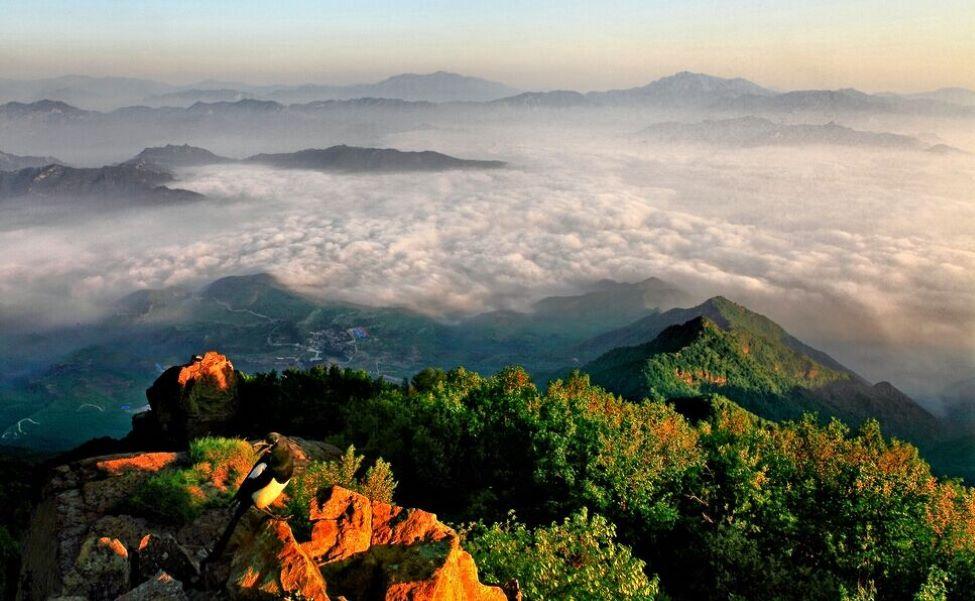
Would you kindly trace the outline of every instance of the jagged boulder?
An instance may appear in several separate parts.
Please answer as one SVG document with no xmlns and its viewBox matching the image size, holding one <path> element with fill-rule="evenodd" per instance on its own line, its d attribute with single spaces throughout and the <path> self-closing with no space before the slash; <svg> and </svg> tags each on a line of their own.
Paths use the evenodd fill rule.
<svg viewBox="0 0 975 601">
<path fill-rule="evenodd" d="M 314 560 L 323 562 L 342 560 L 368 550 L 371 545 L 373 528 L 372 523 L 372 506 L 370 501 L 363 496 L 339 487 L 332 487 L 320 500 L 312 501 L 310 509 L 310 520 L 312 524 L 311 540 L 301 544 L 303 548 Z"/>
<path fill-rule="evenodd" d="M 150 533 L 143 536 L 135 552 L 134 576 L 136 583 L 150 578 L 163 571 L 181 581 L 191 581 L 199 575 L 199 568 L 189 554 L 179 543 L 173 535 L 159 535 Z"/>
<path fill-rule="evenodd" d="M 313 601 L 327 601 L 326 586 L 319 569 L 297 542 L 286 522 L 278 520 L 266 520 L 254 537 L 241 545 L 233 559 L 228 585 L 228 589 L 233 599 L 252 600 L 269 600 L 280 599 L 290 596 Z"/>
<path fill-rule="evenodd" d="M 94 601 L 113 600 L 129 589 L 130 575 L 128 550 L 120 540 L 106 537 L 89 536 L 84 542 L 75 561 L 74 569 L 65 577 L 65 590 L 71 594 L 84 596 Z"/>
<path fill-rule="evenodd" d="M 164 571 L 160 571 L 154 576 L 128 592 L 117 598 L 116 601 L 188 601 L 188 597 L 181 582 L 175 579 Z"/>
<path fill-rule="evenodd" d="M 227 434 L 232 426 L 238 407 L 236 371 L 228 358 L 218 352 L 210 351 L 201 356 L 195 356 L 186 364 L 172 367 L 163 372 L 146 392 L 151 411 L 139 414 L 133 418 L 133 436 L 138 440 L 159 442 L 176 446 L 183 446 L 191 439 L 210 434 Z"/>
<path fill-rule="evenodd" d="M 416 509 L 407 509 L 385 503 L 373 502 L 360 494 L 338 487 L 331 487 L 320 492 L 310 506 L 311 540 L 303 543 L 302 548 L 317 560 L 330 594 L 345 596 L 350 600 L 372 598 L 388 601 L 505 601 L 506 596 L 501 588 L 480 583 L 473 558 L 461 548 L 456 532 L 439 521 L 434 514 Z"/>
</svg>

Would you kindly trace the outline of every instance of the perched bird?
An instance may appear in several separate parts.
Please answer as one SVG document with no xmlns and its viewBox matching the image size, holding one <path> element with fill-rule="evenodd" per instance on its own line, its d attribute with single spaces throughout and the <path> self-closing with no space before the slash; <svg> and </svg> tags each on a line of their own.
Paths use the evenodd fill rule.
<svg viewBox="0 0 975 601">
<path fill-rule="evenodd" d="M 289 442 L 285 437 L 273 431 L 265 439 L 266 448 L 248 474 L 236 493 L 231 505 L 238 512 L 241 506 L 246 510 L 251 506 L 270 514 L 267 509 L 282 493 L 292 477 L 294 469 L 294 459 Z"/>
<path fill-rule="evenodd" d="M 282 493 L 292 477 L 294 469 L 294 457 L 287 438 L 275 432 L 271 432 L 261 444 L 264 448 L 257 461 L 239 487 L 231 503 L 232 517 L 224 533 L 206 559 L 207 563 L 219 558 L 230 539 L 238 522 L 252 506 L 266 513 L 275 519 L 283 519 L 267 509 Z"/>
</svg>

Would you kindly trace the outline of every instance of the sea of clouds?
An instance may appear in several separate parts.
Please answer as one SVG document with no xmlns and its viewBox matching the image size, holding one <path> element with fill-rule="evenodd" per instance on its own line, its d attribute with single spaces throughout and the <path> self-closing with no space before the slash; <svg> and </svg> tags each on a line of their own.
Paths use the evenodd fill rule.
<svg viewBox="0 0 975 601">
<path fill-rule="evenodd" d="M 78 321 L 95 317 L 111 300 L 137 288 L 201 284 L 225 275 L 268 271 L 309 294 L 376 305 L 398 305 L 449 317 L 501 307 L 524 307 L 539 296 L 575 291 L 600 278 L 633 281 L 655 276 L 678 283 L 703 298 L 720 293 L 769 315 L 802 339 L 827 351 L 873 380 L 888 379 L 914 393 L 931 396 L 943 385 L 972 372 L 975 356 L 975 157 L 852 148 L 662 148 L 616 133 L 544 130 L 474 127 L 452 131 L 426 129 L 389 136 L 388 146 L 433 149 L 468 158 L 500 158 L 511 163 L 505 170 L 381 175 L 347 175 L 241 166 L 210 167 L 181 173 L 178 185 L 209 196 L 196 204 L 0 226 L 0 309 L 9 321 Z"/>
</svg>

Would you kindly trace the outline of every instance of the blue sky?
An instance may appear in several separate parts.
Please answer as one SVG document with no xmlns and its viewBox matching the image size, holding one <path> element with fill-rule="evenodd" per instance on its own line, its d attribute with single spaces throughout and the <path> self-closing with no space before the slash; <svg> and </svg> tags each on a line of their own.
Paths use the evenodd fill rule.
<svg viewBox="0 0 975 601">
<path fill-rule="evenodd" d="M 205 78 L 238 79 L 261 83 L 310 81 L 344 83 L 369 81 L 403 71 L 424 72 L 443 69 L 501 80 L 521 87 L 589 89 L 636 85 L 682 69 L 748 77 L 766 85 L 788 88 L 854 86 L 869 90 L 913 90 L 952 85 L 975 86 L 975 2 L 950 0 L 940 2 L 859 0 L 808 2 L 779 0 L 554 2 L 550 0 L 474 2 L 363 0 L 358 2 L 156 1 L 133 0 L 43 1 L 0 0 L 0 77 L 40 77 L 71 73 L 153 77 L 179 83 Z"/>
</svg>

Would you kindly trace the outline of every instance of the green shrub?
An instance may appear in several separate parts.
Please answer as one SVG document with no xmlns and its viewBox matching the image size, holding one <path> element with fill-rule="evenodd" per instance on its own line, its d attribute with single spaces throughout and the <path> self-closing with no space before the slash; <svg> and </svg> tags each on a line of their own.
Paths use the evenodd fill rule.
<svg viewBox="0 0 975 601">
<path fill-rule="evenodd" d="M 208 503 L 208 499 L 202 488 L 197 474 L 192 469 L 164 469 L 150 476 L 133 494 L 125 504 L 125 508 L 133 513 L 162 521 L 176 523 L 186 523 L 197 518 Z"/>
<path fill-rule="evenodd" d="M 629 548 L 616 542 L 616 531 L 612 523 L 598 515 L 591 515 L 584 508 L 563 521 L 532 530 L 516 521 L 512 515 L 506 523 L 489 526 L 475 525 L 463 530 L 464 546 L 475 558 L 482 580 L 492 582 L 503 582 L 516 578 L 527 601 L 580 601 L 622 599 L 637 601 L 658 599 L 658 583 L 656 578 L 648 578 L 644 571 L 644 562 L 634 557 Z"/>
</svg>

